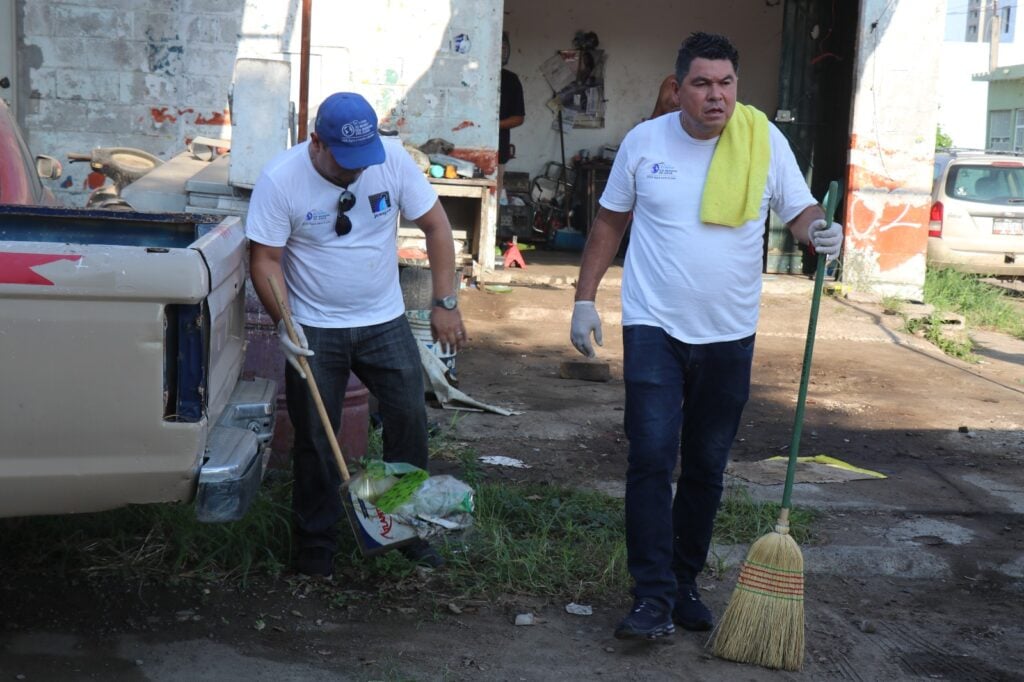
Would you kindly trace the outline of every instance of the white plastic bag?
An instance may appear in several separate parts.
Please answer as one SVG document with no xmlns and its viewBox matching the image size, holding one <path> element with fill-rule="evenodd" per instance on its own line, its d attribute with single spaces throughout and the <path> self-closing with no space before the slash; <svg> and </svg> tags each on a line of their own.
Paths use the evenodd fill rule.
<svg viewBox="0 0 1024 682">
<path fill-rule="evenodd" d="M 439 475 L 428 478 L 416 491 L 410 500 L 396 509 L 396 513 L 409 516 L 445 517 L 451 514 L 464 513 L 472 513 L 474 509 L 473 490 L 469 485 L 450 475 Z"/>
</svg>

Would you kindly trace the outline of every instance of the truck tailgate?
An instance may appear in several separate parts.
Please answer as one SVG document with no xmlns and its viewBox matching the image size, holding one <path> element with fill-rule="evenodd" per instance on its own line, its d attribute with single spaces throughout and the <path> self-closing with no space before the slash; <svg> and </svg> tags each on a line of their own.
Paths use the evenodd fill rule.
<svg viewBox="0 0 1024 682">
<path fill-rule="evenodd" d="M 208 392 L 215 392 L 221 410 L 237 380 L 243 345 L 243 239 L 239 225 L 218 226 L 200 239 L 171 224 L 167 233 L 144 223 L 140 234 L 121 227 L 102 237 L 75 235 L 75 229 L 54 231 L 8 222 L 0 212 L 0 384 L 0 516 L 91 511 L 138 502 L 189 501 L 193 497 L 210 423 L 218 415 L 207 410 Z M 178 401 L 173 394 L 188 382 L 194 397 Z M 177 375 L 192 364 L 197 375 L 187 380 Z M 179 340 L 181 329 L 190 329 L 194 338 Z M 188 405 L 190 414 L 176 414 L 179 405 Z"/>
</svg>

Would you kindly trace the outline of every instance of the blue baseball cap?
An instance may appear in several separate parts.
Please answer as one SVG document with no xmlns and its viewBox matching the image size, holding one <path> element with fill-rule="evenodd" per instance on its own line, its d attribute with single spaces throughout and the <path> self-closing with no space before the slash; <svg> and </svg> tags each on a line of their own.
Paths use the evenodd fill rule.
<svg viewBox="0 0 1024 682">
<path fill-rule="evenodd" d="M 339 92 L 332 95 L 322 102 L 318 110 L 315 125 L 315 133 L 329 148 L 336 162 L 345 169 L 357 169 L 383 163 L 385 159 L 385 151 L 378 133 L 378 119 L 371 105 L 359 94 L 347 92 Z"/>
</svg>

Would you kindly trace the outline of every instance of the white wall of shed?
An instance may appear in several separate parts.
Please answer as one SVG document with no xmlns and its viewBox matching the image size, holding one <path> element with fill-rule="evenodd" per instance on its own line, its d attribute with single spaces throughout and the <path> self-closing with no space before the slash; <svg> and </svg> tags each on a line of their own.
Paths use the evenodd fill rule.
<svg viewBox="0 0 1024 682">
<path fill-rule="evenodd" d="M 697 30 L 727 35 L 740 52 L 739 100 L 758 106 L 772 118 L 777 101 L 783 6 L 745 0 L 721 0 L 711 3 L 700 0 L 644 0 L 630 4 L 615 0 L 591 0 L 585 3 L 555 2 L 548 0 L 505 0 L 504 29 L 509 32 L 512 51 L 507 68 L 517 73 L 523 85 L 526 110 L 525 124 L 510 133 L 518 156 L 507 164 L 507 170 L 538 174 L 548 161 L 561 161 L 559 134 L 552 126 L 554 116 L 545 105 L 552 93 L 539 68 L 543 62 L 561 49 L 571 49 L 576 31 L 594 31 L 607 58 L 605 72 L 606 119 L 604 129 L 574 129 L 565 136 L 566 160 L 582 148 L 594 154 L 605 144 L 617 145 L 628 130 L 651 113 L 663 78 L 673 72 L 678 47 L 688 34 Z"/>
</svg>

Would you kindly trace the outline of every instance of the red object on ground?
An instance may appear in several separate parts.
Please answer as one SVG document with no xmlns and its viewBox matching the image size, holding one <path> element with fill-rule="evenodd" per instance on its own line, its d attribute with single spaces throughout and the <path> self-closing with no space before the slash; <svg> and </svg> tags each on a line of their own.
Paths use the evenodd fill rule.
<svg viewBox="0 0 1024 682">
<path fill-rule="evenodd" d="M 503 264 L 505 268 L 516 266 L 526 270 L 526 264 L 521 252 L 518 248 L 517 243 L 513 242 L 504 253 L 504 259 Z"/>
</svg>

